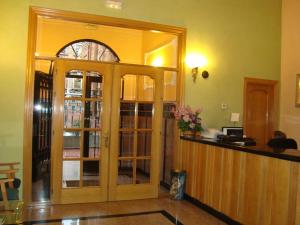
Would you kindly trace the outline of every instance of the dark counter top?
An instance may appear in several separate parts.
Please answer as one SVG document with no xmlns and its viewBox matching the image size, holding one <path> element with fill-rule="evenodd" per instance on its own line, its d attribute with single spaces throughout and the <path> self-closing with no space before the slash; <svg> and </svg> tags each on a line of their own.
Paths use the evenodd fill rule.
<svg viewBox="0 0 300 225">
<path fill-rule="evenodd" d="M 276 158 L 290 161 L 299 162 L 300 162 L 300 150 L 290 149 L 275 149 L 270 147 L 266 145 L 262 146 L 243 146 L 237 145 L 232 143 L 232 144 L 225 143 L 221 141 L 199 137 L 189 137 L 181 136 L 181 139 L 200 143 L 205 144 L 217 146 L 234 150 L 241 151 L 253 154 L 262 155 Z"/>
</svg>

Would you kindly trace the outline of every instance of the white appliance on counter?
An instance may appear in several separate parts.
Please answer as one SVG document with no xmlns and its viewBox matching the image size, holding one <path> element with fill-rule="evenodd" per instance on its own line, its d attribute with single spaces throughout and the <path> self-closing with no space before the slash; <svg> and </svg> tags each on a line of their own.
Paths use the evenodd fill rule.
<svg viewBox="0 0 300 225">
<path fill-rule="evenodd" d="M 217 139 L 217 135 L 220 134 L 221 134 L 223 133 L 219 130 L 215 128 L 209 128 L 207 129 L 203 132 L 201 132 L 201 136 L 204 138 L 215 139 Z"/>
</svg>

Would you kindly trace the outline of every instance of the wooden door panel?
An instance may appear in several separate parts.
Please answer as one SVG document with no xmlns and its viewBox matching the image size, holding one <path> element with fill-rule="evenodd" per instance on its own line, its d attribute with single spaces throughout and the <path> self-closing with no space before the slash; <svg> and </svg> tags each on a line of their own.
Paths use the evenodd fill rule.
<svg viewBox="0 0 300 225">
<path fill-rule="evenodd" d="M 265 145 L 270 138 L 272 137 L 275 110 L 274 111 L 275 91 L 275 86 L 276 82 L 274 81 L 263 80 L 259 79 L 245 78 L 244 97 L 244 129 L 247 136 L 255 139 L 257 145 Z"/>
<path fill-rule="evenodd" d="M 111 200 L 126 200 L 158 197 L 159 177 L 159 164 L 160 160 L 162 107 L 163 70 L 154 67 L 93 62 L 73 60 L 60 60 L 56 62 L 57 69 L 54 78 L 54 88 L 55 92 L 53 118 L 53 129 L 52 156 L 54 164 L 52 182 L 53 194 L 52 203 L 68 203 L 97 202 Z M 92 85 L 94 88 L 100 75 L 101 91 L 92 90 Z M 68 118 L 70 110 L 75 112 L 75 117 Z M 68 88 L 69 78 L 73 79 L 71 83 L 72 89 Z M 123 78 L 125 75 L 130 77 L 125 82 Z M 73 134 L 72 138 L 65 139 L 69 134 Z M 73 165 L 72 169 L 67 171 L 67 167 Z M 124 91 L 126 84 L 129 88 Z M 96 117 L 101 120 L 95 122 Z M 139 96 L 136 100 L 133 95 Z M 91 132 L 93 138 L 89 139 Z M 72 104 L 70 108 L 67 104 Z M 94 110 L 91 115 L 90 110 Z"/>
<path fill-rule="evenodd" d="M 108 176 L 107 172 L 108 164 L 108 146 L 105 141 L 110 125 L 109 117 L 111 100 L 112 65 L 95 62 L 91 62 L 74 60 L 64 60 L 60 59 L 56 61 L 56 67 L 54 77 L 54 93 L 53 126 L 52 157 L 53 161 L 52 174 L 52 187 L 53 191 L 52 200 L 53 203 L 63 203 L 98 202 L 107 200 Z"/>
<path fill-rule="evenodd" d="M 256 137 L 257 144 L 258 143 L 263 143 L 267 140 L 268 136 L 269 123 L 268 114 L 268 107 L 269 97 L 270 93 L 268 91 L 268 87 L 264 86 L 265 87 L 256 87 L 251 85 L 248 92 L 249 96 L 247 99 L 247 102 L 249 106 L 248 116 L 247 119 L 249 128 L 247 131 L 247 135 L 251 137 Z"/>
<path fill-rule="evenodd" d="M 162 106 L 162 88 L 163 71 L 157 68 L 153 68 L 141 66 L 127 65 L 117 64 L 114 69 L 114 76 L 112 98 L 112 102 L 110 150 L 110 161 L 109 196 L 109 200 L 113 201 L 118 200 L 153 198 L 158 197 L 159 175 L 159 169 L 161 140 L 160 136 L 161 132 Z M 142 177 L 146 177 L 145 181 Z"/>
</svg>

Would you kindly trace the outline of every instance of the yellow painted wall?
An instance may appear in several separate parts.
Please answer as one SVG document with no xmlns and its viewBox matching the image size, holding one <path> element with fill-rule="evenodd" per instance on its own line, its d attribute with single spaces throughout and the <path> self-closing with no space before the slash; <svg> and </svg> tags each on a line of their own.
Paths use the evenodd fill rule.
<svg viewBox="0 0 300 225">
<path fill-rule="evenodd" d="M 208 1 L 204 0 L 155 0 L 151 1 L 141 0 L 123 0 L 124 6 L 123 10 L 105 9 L 104 0 L 1 0 L 0 7 L 0 48 L 2 52 L 0 58 L 0 103 L 1 107 L 0 116 L 0 161 L 22 161 L 23 155 L 23 122 L 26 55 L 27 43 L 28 10 L 30 5 L 116 17 L 125 18 L 178 26 L 187 28 L 187 53 L 194 51 L 200 52 L 208 57 L 208 64 L 207 69 L 211 75 L 207 80 L 200 79 L 194 84 L 190 75 L 190 69 L 185 72 L 185 103 L 193 106 L 204 106 L 203 119 L 209 127 L 220 127 L 228 122 L 227 113 L 232 111 L 237 112 L 242 112 L 243 76 L 259 77 L 271 79 L 279 79 L 280 71 L 280 43 L 281 21 L 281 0 L 248 0 L 244 1 L 230 0 L 225 1 L 215 0 Z M 220 103 L 227 103 L 229 107 L 227 112 L 220 111 Z"/>
<path fill-rule="evenodd" d="M 159 48 L 164 45 L 171 42 L 173 40 L 178 38 L 174 35 L 168 33 L 152 31 L 143 31 L 143 41 L 142 52 L 143 54 L 147 53 Z"/>
<path fill-rule="evenodd" d="M 80 39 L 93 39 L 101 42 L 112 48 L 118 55 L 122 63 L 131 63 L 140 64 L 144 61 L 141 53 L 142 49 L 142 42 L 143 32 L 141 31 L 132 29 L 116 28 L 105 26 L 87 26 L 82 23 L 70 22 L 51 19 L 40 19 L 38 25 L 37 53 L 38 52 L 40 56 L 55 56 L 56 54 L 63 46 L 72 41 Z"/>
<path fill-rule="evenodd" d="M 143 48 L 150 51 L 143 52 L 145 57 L 144 63 L 147 65 L 167 67 L 177 68 L 177 51 L 178 45 L 177 38 L 170 37 L 164 42 L 155 48 L 147 48 L 147 46 L 154 46 L 154 42 L 149 38 L 145 39 L 149 41 L 144 41 Z M 176 101 L 176 86 L 177 72 L 165 71 L 164 76 L 164 101 Z M 154 39 L 155 41 L 157 37 Z M 151 36 L 153 35 L 148 35 Z"/>
<path fill-rule="evenodd" d="M 280 99 L 281 103 L 280 118 L 280 129 L 288 135 L 286 136 L 296 139 L 298 144 L 298 149 L 300 145 L 300 108 L 295 107 L 296 83 L 296 74 L 300 74 L 300 66 L 299 62 L 300 58 L 300 28 L 299 24 L 300 18 L 300 2 L 295 0 L 283 0 L 282 19 L 282 50 L 281 73 L 281 92 Z"/>
<path fill-rule="evenodd" d="M 28 6 L 27 1 L 20 1 L 16 2 L 12 1 L 1 1 L 0 6 L 0 48 L 3 54 L 0 54 L 0 135 L 0 162 L 11 161 L 22 161 L 23 153 L 23 124 L 24 102 L 25 72 L 26 64 L 27 36 L 27 32 L 28 10 L 26 10 Z M 20 176 L 23 174 L 21 169 L 16 176 Z"/>
</svg>

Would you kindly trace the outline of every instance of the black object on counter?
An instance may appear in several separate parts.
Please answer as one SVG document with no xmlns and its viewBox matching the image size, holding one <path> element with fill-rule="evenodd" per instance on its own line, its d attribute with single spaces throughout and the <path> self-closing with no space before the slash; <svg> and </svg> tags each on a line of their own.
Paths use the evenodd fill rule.
<svg viewBox="0 0 300 225">
<path fill-rule="evenodd" d="M 180 136 L 181 139 L 194 142 L 216 146 L 222 147 L 223 148 L 228 149 L 245 152 L 258 155 L 262 155 L 275 158 L 291 161 L 298 162 L 300 162 L 300 151 L 298 150 L 286 148 L 284 149 L 280 149 L 268 146 L 269 145 L 244 146 L 235 144 L 234 142 L 226 142 L 218 140 L 203 138 L 181 137 Z"/>
<path fill-rule="evenodd" d="M 244 138 L 239 136 L 225 135 L 217 135 L 217 140 L 222 143 L 229 144 L 237 144 L 243 146 L 255 146 L 256 144 L 255 140 L 252 138 Z"/>
<path fill-rule="evenodd" d="M 267 143 L 268 145 L 269 146 L 276 149 L 298 149 L 297 144 L 297 143 L 294 139 L 286 138 L 275 138 L 273 139 L 272 139 Z"/>
</svg>

